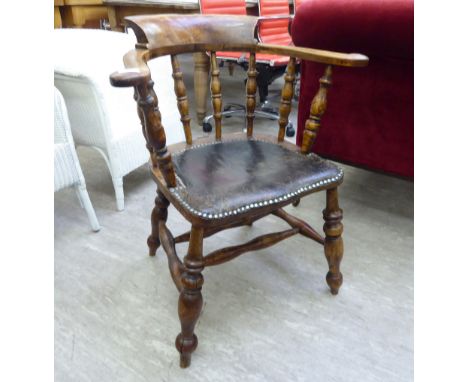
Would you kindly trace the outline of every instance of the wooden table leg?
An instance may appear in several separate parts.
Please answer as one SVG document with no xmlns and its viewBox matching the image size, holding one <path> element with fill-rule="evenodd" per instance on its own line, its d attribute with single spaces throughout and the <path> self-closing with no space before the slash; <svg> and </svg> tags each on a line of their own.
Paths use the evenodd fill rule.
<svg viewBox="0 0 468 382">
<path fill-rule="evenodd" d="M 94 24 L 98 25 L 100 19 L 107 19 L 108 15 L 106 6 L 96 5 L 75 5 L 71 6 L 65 6 L 63 10 L 64 10 L 62 22 L 64 27 L 83 28 L 87 22 L 94 22 Z"/>
<path fill-rule="evenodd" d="M 122 32 L 125 30 L 124 29 L 120 23 L 118 18 L 117 13 L 116 7 L 112 6 L 108 6 L 107 8 L 109 20 L 109 24 L 112 31 L 117 31 Z"/>
<path fill-rule="evenodd" d="M 194 82 L 195 98 L 197 113 L 197 120 L 199 125 L 202 125 L 203 120 L 206 115 L 206 103 L 208 92 L 208 81 L 210 64 L 208 55 L 203 52 L 201 53 L 193 53 L 194 63 Z"/>
<path fill-rule="evenodd" d="M 54 6 L 54 28 L 61 28 L 62 26 L 62 21 L 60 11 L 58 6 Z"/>
</svg>

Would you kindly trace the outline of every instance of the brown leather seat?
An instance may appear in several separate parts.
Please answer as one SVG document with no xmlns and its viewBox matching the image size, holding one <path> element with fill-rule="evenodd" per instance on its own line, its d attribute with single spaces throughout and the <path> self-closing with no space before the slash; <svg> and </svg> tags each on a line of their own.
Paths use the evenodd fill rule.
<svg viewBox="0 0 468 382">
<path fill-rule="evenodd" d="M 189 149 L 173 154 L 173 161 L 177 176 L 177 187 L 170 190 L 190 212 L 207 219 L 218 218 L 245 213 L 252 209 L 297 198 L 325 185 L 329 186 L 340 182 L 343 175 L 342 170 L 330 162 L 312 154 L 306 156 L 277 144 L 256 139 L 212 142 L 207 144 L 195 146 Z"/>
</svg>

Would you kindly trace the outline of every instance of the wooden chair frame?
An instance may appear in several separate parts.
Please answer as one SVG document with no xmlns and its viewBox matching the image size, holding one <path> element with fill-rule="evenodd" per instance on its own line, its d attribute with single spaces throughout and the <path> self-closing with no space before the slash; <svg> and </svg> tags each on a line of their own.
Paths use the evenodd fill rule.
<svg viewBox="0 0 468 382">
<path fill-rule="evenodd" d="M 157 249 L 161 244 L 167 254 L 170 273 L 180 294 L 178 311 L 181 324 L 181 332 L 176 339 L 176 347 L 180 354 L 180 367 L 188 367 L 198 342 L 194 329 L 202 308 L 202 287 L 204 280 L 202 274 L 204 267 L 221 264 L 247 252 L 268 247 L 296 234 L 301 234 L 323 245 L 329 268 L 326 280 L 333 294 L 337 294 L 343 279 L 339 268 L 343 253 L 342 229 L 342 211 L 339 206 L 337 186 L 342 183 L 342 176 L 331 182 L 322 182 L 268 203 L 260 203 L 248 211 L 239 214 L 235 211 L 223 214 L 206 216 L 181 202 L 174 192 L 176 185 L 176 175 L 172 161 L 172 155 L 180 150 L 191 149 L 199 145 L 223 141 L 221 120 L 222 100 L 216 51 L 234 51 L 251 52 L 246 86 L 247 134 L 241 134 L 246 141 L 253 138 L 254 111 L 256 102 L 255 53 L 270 53 L 290 56 L 280 107 L 279 131 L 277 137 L 261 135 L 261 139 L 280 145 L 285 148 L 305 154 L 310 152 L 320 126 L 320 120 L 326 108 L 327 91 L 331 84 L 332 66 L 362 67 L 367 65 L 368 58 L 359 54 L 347 54 L 289 46 L 276 46 L 259 43 L 254 37 L 258 19 L 250 16 L 166 15 L 126 17 L 127 26 L 134 30 L 138 41 L 134 50 L 127 53 L 124 58 L 125 69 L 114 73 L 110 76 L 111 83 L 118 87 L 134 87 L 138 111 L 152 164 L 152 173 L 157 186 L 155 205 L 151 215 L 152 229 L 148 242 L 150 256 L 154 256 Z M 210 51 L 211 65 L 211 88 L 213 109 L 215 118 L 215 136 L 192 141 L 188 101 L 177 54 Z M 296 59 L 309 60 L 325 64 L 325 72 L 320 81 L 320 87 L 311 105 L 310 117 L 307 121 L 301 149 L 284 141 L 285 129 L 291 108 L 295 75 Z M 146 61 L 162 55 L 171 55 L 175 92 L 187 142 L 167 147 L 156 95 Z M 222 249 L 203 255 L 203 239 L 225 229 L 251 224 L 271 213 L 287 222 L 292 227 L 284 231 L 263 235 L 243 244 Z M 326 206 L 323 212 L 325 238 L 305 222 L 285 212 L 283 207 L 297 201 L 300 197 L 326 189 Z M 166 225 L 168 207 L 170 203 L 190 222 L 192 230 L 174 238 Z M 188 253 L 182 261 L 178 258 L 175 244 L 189 241 Z"/>
</svg>

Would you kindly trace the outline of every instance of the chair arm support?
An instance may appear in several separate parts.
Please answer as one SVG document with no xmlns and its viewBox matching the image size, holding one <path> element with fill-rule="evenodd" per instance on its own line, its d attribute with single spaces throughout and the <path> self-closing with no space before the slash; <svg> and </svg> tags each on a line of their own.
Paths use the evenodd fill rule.
<svg viewBox="0 0 468 382">
<path fill-rule="evenodd" d="M 309 119 L 306 121 L 303 139 L 301 149 L 301 153 L 306 154 L 310 152 L 315 141 L 321 124 L 321 119 L 327 108 L 327 96 L 328 90 L 332 83 L 331 76 L 332 78 L 332 66 L 328 65 L 325 70 L 324 74 L 319 81 L 320 84 L 319 89 L 311 103 Z"/>
<path fill-rule="evenodd" d="M 112 73 L 110 76 L 110 81 L 113 86 L 120 87 L 134 87 L 135 91 L 135 96 L 134 98 L 137 103 L 138 114 L 143 128 L 143 133 L 147 143 L 147 147 L 150 153 L 153 168 L 159 168 L 168 187 L 176 187 L 176 179 L 171 156 L 166 147 L 166 137 L 164 129 L 161 122 L 161 115 L 158 105 L 158 99 L 153 87 L 153 82 L 151 79 L 151 74 L 147 64 L 149 57 L 149 51 L 146 49 L 136 49 L 128 52 L 124 57 L 124 64 L 126 69 Z"/>
</svg>

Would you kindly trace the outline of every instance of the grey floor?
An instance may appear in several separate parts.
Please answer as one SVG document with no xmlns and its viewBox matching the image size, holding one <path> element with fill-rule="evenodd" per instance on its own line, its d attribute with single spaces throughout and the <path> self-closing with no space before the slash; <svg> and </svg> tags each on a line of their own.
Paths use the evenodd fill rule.
<svg viewBox="0 0 468 382">
<path fill-rule="evenodd" d="M 60 381 L 333 381 L 339 382 L 394 381 L 413 381 L 413 183 L 345 165 L 345 182 L 340 188 L 341 205 L 344 211 L 345 255 L 342 264 L 344 283 L 337 297 L 329 294 L 325 279 L 327 265 L 320 246 L 300 236 L 296 236 L 273 247 L 245 255 L 226 264 L 204 270 L 204 308 L 196 328 L 199 344 L 189 369 L 180 369 L 174 343 L 179 327 L 177 312 L 178 295 L 169 274 L 165 255 L 159 250 L 155 259 L 147 256 L 146 240 L 149 230 L 149 217 L 155 194 L 155 186 L 145 165 L 124 178 L 126 210 L 116 212 L 112 183 L 104 162 L 96 153 L 88 149 L 78 149 L 90 196 L 102 227 L 99 233 L 92 232 L 72 188 L 55 193 L 55 380 Z M 225 231 L 206 240 L 205 251 L 245 241 L 257 235 L 286 227 L 284 222 L 269 216 L 249 227 Z M 325 197 L 322 193 L 304 198 L 298 208 L 286 208 L 320 230 Z M 225 101 L 242 94 L 241 69 L 231 78 L 222 70 Z M 190 228 L 177 211 L 170 206 L 168 225 L 175 235 Z M 183 62 L 187 84 L 192 84 L 190 59 Z M 282 81 L 275 81 L 270 98 L 277 101 Z M 270 122 L 258 119 L 259 131 L 277 131 L 269 128 Z M 239 131 L 232 119 L 226 121 L 226 131 Z M 187 245 L 178 245 L 179 255 L 184 255 Z M 197 127 L 195 135 L 202 135 L 201 129 Z"/>
</svg>

